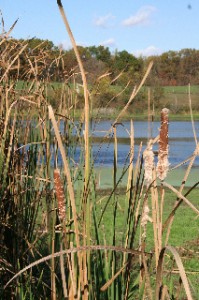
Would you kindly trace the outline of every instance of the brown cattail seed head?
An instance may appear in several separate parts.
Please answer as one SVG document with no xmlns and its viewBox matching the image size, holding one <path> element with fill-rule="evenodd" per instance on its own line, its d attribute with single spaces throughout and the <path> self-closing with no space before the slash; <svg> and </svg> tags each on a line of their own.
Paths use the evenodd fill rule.
<svg viewBox="0 0 199 300">
<path fill-rule="evenodd" d="M 55 169 L 54 172 L 54 182 L 55 192 L 58 204 L 58 211 L 60 220 L 64 220 L 66 216 L 65 199 L 63 184 L 62 185 L 59 169 Z"/>
<path fill-rule="evenodd" d="M 161 126 L 160 130 L 159 147 L 158 157 L 157 170 L 157 176 L 162 180 L 164 180 L 166 178 L 168 171 L 169 167 L 168 156 L 168 148 L 169 150 L 168 141 L 168 123 L 169 125 L 168 118 L 168 114 L 169 110 L 167 108 L 163 108 L 161 112 Z"/>
</svg>

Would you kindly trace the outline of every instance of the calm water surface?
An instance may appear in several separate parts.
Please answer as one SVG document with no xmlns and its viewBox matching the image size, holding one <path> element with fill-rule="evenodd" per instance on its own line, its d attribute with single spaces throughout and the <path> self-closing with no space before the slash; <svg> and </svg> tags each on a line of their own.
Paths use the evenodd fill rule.
<svg viewBox="0 0 199 300">
<path fill-rule="evenodd" d="M 192 155 L 194 151 L 196 146 L 193 133 L 192 126 L 191 122 L 174 121 L 169 123 L 169 155 L 170 167 L 173 167 L 181 162 L 185 160 Z M 109 166 L 113 165 L 113 160 L 114 146 L 112 137 L 114 133 L 110 130 L 111 128 L 111 121 L 103 121 L 99 123 L 93 124 L 92 129 L 92 136 L 96 138 L 93 143 L 93 156 L 95 160 L 95 166 Z M 142 140 L 143 144 L 142 151 L 146 148 L 147 140 L 148 136 L 155 138 L 159 134 L 160 122 L 154 122 L 148 129 L 148 122 L 144 121 L 134 121 L 135 152 L 135 160 L 137 156 L 140 143 Z M 122 166 L 128 161 L 128 157 L 130 146 L 129 131 L 130 133 L 130 122 L 124 122 L 117 126 L 118 148 L 118 165 Z M 195 122 L 196 133 L 199 137 L 199 122 Z M 194 166 L 199 166 L 199 159 L 196 158 Z M 100 136 L 103 140 L 103 136 L 107 136 L 104 140 L 103 144 L 100 143 Z"/>
</svg>

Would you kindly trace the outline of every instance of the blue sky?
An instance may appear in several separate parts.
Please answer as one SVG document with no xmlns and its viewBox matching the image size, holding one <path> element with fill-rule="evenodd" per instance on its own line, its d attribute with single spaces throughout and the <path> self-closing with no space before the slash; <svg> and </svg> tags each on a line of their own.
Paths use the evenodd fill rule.
<svg viewBox="0 0 199 300">
<path fill-rule="evenodd" d="M 198 32 L 199 24 L 199 0 L 156 0 L 152 1 L 132 0 L 123 1 L 117 0 L 102 0 L 98 1 L 92 0 L 62 0 L 70 25 L 77 43 L 82 46 L 101 45 L 108 46 L 112 52 L 116 49 L 120 51 L 125 50 L 136 55 L 144 55 L 158 54 L 170 50 L 179 50 L 183 48 L 192 48 L 199 49 L 199 36 Z M 59 13 L 56 0 L 0 0 L 0 6 L 5 22 L 5 29 L 8 29 L 17 18 L 20 18 L 12 34 L 16 38 L 30 38 L 35 37 L 52 40 L 57 45 L 61 44 L 67 49 L 71 45 Z"/>
</svg>

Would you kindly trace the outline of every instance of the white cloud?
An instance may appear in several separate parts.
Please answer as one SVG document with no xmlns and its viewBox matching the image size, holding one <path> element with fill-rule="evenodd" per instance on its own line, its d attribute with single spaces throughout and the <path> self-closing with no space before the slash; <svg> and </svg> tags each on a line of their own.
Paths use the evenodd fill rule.
<svg viewBox="0 0 199 300">
<path fill-rule="evenodd" d="M 108 15 L 96 17 L 94 21 L 95 26 L 106 28 L 109 26 L 110 26 L 110 21 L 114 19 L 115 17 L 111 14 L 106 14 Z"/>
<path fill-rule="evenodd" d="M 147 47 L 147 48 L 134 51 L 133 50 L 133 55 L 135 55 L 137 57 L 142 56 L 146 57 L 154 55 L 160 55 L 163 51 L 159 48 L 156 47 L 152 45 L 150 46 Z"/>
<path fill-rule="evenodd" d="M 133 15 L 126 19 L 122 21 L 122 25 L 125 26 L 132 26 L 141 25 L 145 25 L 149 24 L 151 14 L 157 9 L 153 6 L 145 6 L 141 8 L 140 9 L 135 15 Z"/>
<path fill-rule="evenodd" d="M 58 44 L 58 47 L 64 49 L 64 50 L 68 50 L 72 48 L 72 45 L 70 41 L 68 40 L 64 40 Z"/>
<path fill-rule="evenodd" d="M 71 43 L 70 40 L 64 40 L 62 41 L 57 45 L 58 47 L 63 49 L 64 50 L 69 50 L 73 48 Z M 76 45 L 79 46 L 86 47 L 89 46 L 85 43 L 80 41 L 76 41 Z"/>
<path fill-rule="evenodd" d="M 109 39 L 104 41 L 100 43 L 100 45 L 108 47 L 115 47 L 116 44 L 114 39 L 112 38 Z"/>
</svg>

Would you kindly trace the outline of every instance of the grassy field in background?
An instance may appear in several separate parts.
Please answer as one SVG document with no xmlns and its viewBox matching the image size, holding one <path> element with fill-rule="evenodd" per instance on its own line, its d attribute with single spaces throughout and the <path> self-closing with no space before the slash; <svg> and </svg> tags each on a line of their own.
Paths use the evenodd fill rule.
<svg viewBox="0 0 199 300">
<path fill-rule="evenodd" d="M 182 261 L 190 283 L 194 291 L 195 300 L 199 295 L 199 280 L 197 274 L 199 274 L 199 258 L 194 254 L 198 253 L 199 241 L 199 217 L 183 202 L 176 212 L 169 239 L 169 245 L 173 246 L 177 249 L 181 256 Z M 126 228 L 126 221 L 124 217 L 125 206 L 127 205 L 126 200 L 124 194 L 124 190 L 118 190 L 116 200 L 118 204 L 118 209 L 116 219 L 116 242 L 118 246 L 122 245 L 124 241 L 122 239 L 124 235 L 124 228 Z M 104 239 L 108 245 L 112 243 L 111 237 L 112 235 L 112 219 L 114 204 L 114 200 L 112 199 L 106 209 L 103 219 L 101 230 L 104 228 Z M 166 190 L 164 202 L 163 222 L 167 219 L 175 203 L 176 197 L 173 193 L 168 190 Z M 149 251 L 154 248 L 154 244 L 153 225 L 149 221 L 147 225 L 146 246 L 146 250 Z M 199 209 L 198 194 L 199 190 L 195 188 L 187 197 L 193 205 Z M 100 214 L 107 200 L 106 192 L 101 191 L 98 202 L 98 213 Z M 135 246 L 139 244 L 139 230 L 136 236 Z M 149 199 L 150 215 L 152 214 L 150 198 Z M 163 246 L 164 244 L 164 240 L 166 232 L 163 233 Z M 176 280 L 174 275 L 173 280 L 179 281 L 176 273 Z M 185 188 L 184 193 L 188 192 L 188 188 Z M 171 264 L 171 260 L 168 264 L 167 267 Z M 164 261 L 167 261 L 166 257 Z"/>
<path fill-rule="evenodd" d="M 189 121 L 190 119 L 189 107 L 188 92 L 188 86 L 163 86 L 165 87 L 160 87 L 163 91 L 161 96 L 158 100 L 158 104 L 154 103 L 156 107 L 154 113 L 152 111 L 152 102 L 151 105 L 151 116 L 153 113 L 153 120 L 159 120 L 159 114 L 156 113 L 164 107 L 169 108 L 170 112 L 169 116 L 170 120 Z M 109 119 L 114 120 L 119 113 L 122 107 L 122 103 L 118 103 L 117 107 L 113 107 L 104 109 L 94 108 L 91 112 L 91 117 L 95 118 L 99 118 L 102 120 Z M 148 120 L 148 114 L 147 99 L 145 99 L 145 107 L 141 106 L 141 109 L 139 109 L 139 104 L 135 111 L 133 107 L 126 111 L 123 115 L 123 120 Z M 56 108 L 56 98 L 60 96 L 61 90 L 63 90 L 63 83 L 59 82 L 48 82 L 46 85 L 47 92 L 49 99 Z M 199 95 L 199 85 L 197 86 L 191 86 L 191 98 L 192 102 L 193 116 L 195 120 L 199 120 L 199 107 L 198 103 Z M 16 90 L 19 91 L 27 90 L 31 86 L 27 82 L 19 80 L 16 84 Z M 109 87 L 111 93 L 119 94 L 122 90 L 122 87 L 118 85 L 114 85 Z M 75 118 L 79 118 L 82 114 L 82 110 L 77 108 L 75 112 Z M 146 98 L 148 87 L 142 87 L 141 92 L 144 93 Z M 70 87 L 73 91 L 75 86 L 71 83 Z M 126 97 L 126 102 L 128 99 Z M 141 101 L 142 99 L 138 100 Z"/>
<path fill-rule="evenodd" d="M 188 94 L 188 87 L 187 85 L 185 86 L 162 86 L 164 93 L 169 94 Z M 27 86 L 27 82 L 22 80 L 18 80 L 16 83 L 15 88 L 18 90 L 22 89 Z M 198 94 L 199 96 L 199 85 L 194 85 L 190 87 L 191 94 Z M 54 87 L 54 88 L 61 87 L 63 83 L 61 82 L 49 82 L 48 85 Z M 111 88 L 117 92 L 120 92 L 122 89 L 122 87 L 118 85 L 112 85 Z M 142 87 L 142 90 L 146 89 L 148 87 L 144 86 L 146 87 Z"/>
<path fill-rule="evenodd" d="M 172 94 L 188 94 L 189 89 L 188 86 L 166 86 L 164 87 L 163 88 L 165 93 Z M 199 85 L 194 85 L 190 87 L 191 94 L 198 94 L 199 96 Z"/>
<path fill-rule="evenodd" d="M 199 242 L 199 219 L 195 213 L 188 207 L 186 203 L 182 203 L 175 215 L 174 222 L 172 226 L 171 233 L 169 240 L 169 244 L 173 246 L 188 248 L 189 242 L 194 246 Z M 117 191 L 117 199 L 119 206 L 117 217 L 117 229 L 116 227 L 117 235 L 116 239 L 118 246 L 122 244 L 123 229 L 125 228 L 124 212 L 126 203 L 125 195 L 125 190 L 121 188 L 121 189 Z M 113 211 L 114 202 L 112 198 L 109 203 L 104 214 L 102 225 L 106 228 L 106 232 L 104 234 L 107 244 L 111 244 L 110 236 L 112 236 L 111 232 L 112 224 L 112 220 L 111 216 Z M 163 221 L 165 221 L 172 209 L 176 200 L 176 196 L 170 191 L 166 190 L 164 205 Z M 146 244 L 147 250 L 153 249 L 153 228 L 151 223 L 149 222 L 147 226 L 147 237 Z M 101 190 L 98 197 L 98 214 L 100 215 L 101 211 L 105 205 L 107 198 L 107 191 Z M 197 188 L 190 193 L 187 197 L 190 201 L 192 203 L 199 209 L 198 195 L 199 191 Z M 189 189 L 187 187 L 184 191 L 184 195 Z M 149 198 L 150 213 L 151 215 L 151 207 L 150 200 Z M 199 260 L 197 266 L 197 270 L 199 273 Z M 195 240 L 195 244 L 193 243 Z"/>
</svg>

